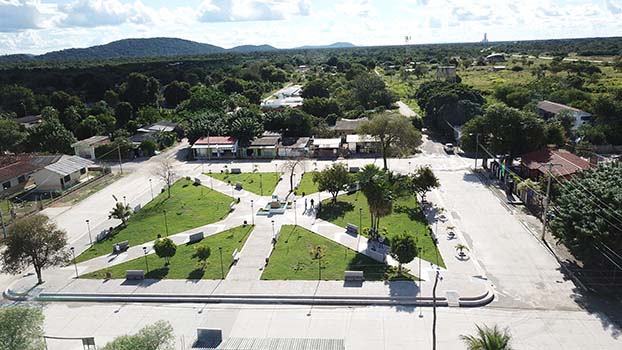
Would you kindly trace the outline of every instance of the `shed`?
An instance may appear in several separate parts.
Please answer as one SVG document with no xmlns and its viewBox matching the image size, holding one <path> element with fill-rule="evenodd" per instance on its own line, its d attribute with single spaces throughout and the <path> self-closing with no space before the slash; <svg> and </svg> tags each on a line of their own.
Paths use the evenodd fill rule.
<svg viewBox="0 0 622 350">
<path fill-rule="evenodd" d="M 59 160 L 46 166 L 34 173 L 32 177 L 36 184 L 36 191 L 45 192 L 61 191 L 69 188 L 79 183 L 88 177 L 88 168 L 94 164 L 92 161 L 76 156 L 69 156 L 63 155 Z"/>
</svg>

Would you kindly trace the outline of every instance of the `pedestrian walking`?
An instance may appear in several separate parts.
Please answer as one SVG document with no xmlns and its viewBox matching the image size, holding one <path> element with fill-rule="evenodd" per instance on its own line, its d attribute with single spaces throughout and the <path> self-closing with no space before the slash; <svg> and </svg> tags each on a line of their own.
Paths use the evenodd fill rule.
<svg viewBox="0 0 622 350">
<path fill-rule="evenodd" d="M 314 199 L 311 199 L 310 202 L 311 208 L 313 211 L 314 207 Z"/>
<path fill-rule="evenodd" d="M 304 203 L 304 209 L 306 213 L 308 205 L 307 202 L 307 198 L 305 198 Z"/>
</svg>

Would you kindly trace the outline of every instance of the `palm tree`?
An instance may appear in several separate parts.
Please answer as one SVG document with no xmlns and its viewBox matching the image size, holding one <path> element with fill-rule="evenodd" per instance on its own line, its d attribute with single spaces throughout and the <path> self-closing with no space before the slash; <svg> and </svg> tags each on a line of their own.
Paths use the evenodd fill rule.
<svg viewBox="0 0 622 350">
<path fill-rule="evenodd" d="M 476 324 L 477 334 L 475 335 L 461 335 L 460 337 L 467 345 L 467 350 L 512 350 L 510 344 L 511 340 L 511 336 L 508 329 L 499 329 L 497 325 L 492 328 L 485 325 L 482 327 Z"/>
<path fill-rule="evenodd" d="M 132 211 L 129 205 L 124 204 L 121 202 L 117 202 L 116 204 L 110 212 L 109 214 L 109 218 L 113 218 L 121 220 L 123 226 L 126 226 L 127 220 L 131 215 Z"/>
</svg>

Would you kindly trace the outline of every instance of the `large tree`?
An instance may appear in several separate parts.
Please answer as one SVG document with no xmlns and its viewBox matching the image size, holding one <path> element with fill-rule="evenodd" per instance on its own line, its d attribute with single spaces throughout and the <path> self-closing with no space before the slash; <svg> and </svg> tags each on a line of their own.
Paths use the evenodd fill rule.
<svg viewBox="0 0 622 350">
<path fill-rule="evenodd" d="M 556 197 L 553 214 L 555 218 L 549 223 L 554 236 L 563 243 L 575 254 L 580 257 L 586 262 L 599 262 L 600 252 L 603 244 L 615 251 L 622 251 L 622 189 L 622 167 L 615 165 L 603 165 L 594 169 L 583 171 L 571 179 L 560 183 L 558 187 L 559 193 Z"/>
<path fill-rule="evenodd" d="M 485 146 L 487 150 L 495 154 L 508 154 L 513 157 L 538 149 L 545 145 L 545 127 L 544 122 L 533 113 L 523 111 L 500 104 L 496 104 L 489 107 L 483 116 L 479 116 L 471 120 L 464 125 L 462 129 L 462 136 L 461 140 L 462 148 L 467 151 L 475 151 L 476 134 L 480 134 L 479 139 L 480 144 Z"/>
<path fill-rule="evenodd" d="M 380 143 L 383 160 L 384 169 L 388 170 L 387 158 L 391 156 L 395 156 L 414 152 L 417 147 L 421 144 L 421 134 L 405 116 L 391 112 L 383 112 L 372 117 L 372 119 L 359 125 L 357 132 L 363 135 L 369 135 L 377 139 Z"/>
<path fill-rule="evenodd" d="M 26 144 L 27 151 L 36 152 L 71 154 L 72 150 L 71 146 L 76 140 L 72 133 L 64 127 L 58 118 L 58 113 L 51 107 L 47 107 L 42 111 L 43 122 L 29 129 Z"/>
<path fill-rule="evenodd" d="M 121 100 L 131 103 L 136 110 L 140 107 L 147 105 L 153 105 L 157 102 L 160 86 L 158 80 L 152 77 L 147 77 L 146 75 L 139 73 L 131 73 L 128 78 L 127 82 L 121 87 Z"/>
<path fill-rule="evenodd" d="M 359 184 L 361 189 L 367 200 L 371 219 L 371 230 L 373 235 L 378 234 L 380 219 L 392 213 L 394 196 L 391 184 L 389 182 L 388 174 L 372 164 L 368 164 L 362 168 L 358 175 Z"/>
<path fill-rule="evenodd" d="M 390 254 L 394 259 L 398 261 L 398 273 L 402 273 L 402 265 L 411 262 L 417 255 L 417 247 L 414 238 L 410 235 L 405 233 L 401 233 L 391 238 L 390 245 Z"/>
<path fill-rule="evenodd" d="M 42 270 L 49 267 L 61 265 L 67 262 L 69 258 L 68 251 L 64 248 L 67 244 L 67 236 L 66 232 L 60 229 L 44 215 L 40 214 L 36 214 L 16 221 L 9 229 L 7 233 L 6 248 L 2 254 L 3 263 L 1 268 L 6 272 L 12 274 L 22 273 L 28 266 L 33 265 L 39 283 L 43 283 L 42 274 Z"/>
<path fill-rule="evenodd" d="M 22 144 L 26 138 L 27 134 L 25 130 L 16 122 L 8 117 L 0 116 L 0 154 L 6 151 L 15 152 L 19 152 L 22 148 Z"/>
<path fill-rule="evenodd" d="M 322 171 L 313 173 L 313 182 L 318 184 L 318 189 L 320 192 L 327 191 L 331 194 L 333 203 L 336 203 L 339 192 L 345 189 L 345 187 L 351 182 L 350 174 L 344 165 L 340 163 L 333 163 L 332 166 Z"/>
<path fill-rule="evenodd" d="M 426 193 L 435 188 L 438 188 L 440 185 L 439 181 L 429 166 L 424 166 L 417 169 L 414 174 L 410 178 L 410 184 L 411 190 L 415 193 L 420 195 L 423 202 L 425 199 Z"/>
<path fill-rule="evenodd" d="M 156 240 L 153 247 L 157 256 L 165 259 L 166 265 L 170 264 L 170 260 L 176 253 L 177 247 L 171 238 L 165 237 L 166 238 Z"/>
<path fill-rule="evenodd" d="M 166 86 L 163 93 L 167 106 L 173 108 L 178 106 L 181 102 L 190 98 L 190 84 L 186 82 L 180 82 L 175 80 Z"/>
<path fill-rule="evenodd" d="M 7 306 L 0 309 L 0 350 L 41 350 L 45 348 L 43 336 L 44 332 L 43 328 L 44 316 L 42 310 L 37 307 L 15 306 Z"/>
<path fill-rule="evenodd" d="M 104 346 L 101 350 L 171 350 L 175 348 L 175 338 L 172 326 L 166 321 L 161 320 L 151 325 L 146 326 L 133 335 L 123 335 L 116 338 Z"/>
<path fill-rule="evenodd" d="M 229 121 L 229 134 L 237 139 L 241 147 L 248 147 L 253 140 L 253 139 L 262 135 L 264 130 L 260 115 L 257 111 L 245 108 L 241 108 L 234 112 Z"/>
</svg>

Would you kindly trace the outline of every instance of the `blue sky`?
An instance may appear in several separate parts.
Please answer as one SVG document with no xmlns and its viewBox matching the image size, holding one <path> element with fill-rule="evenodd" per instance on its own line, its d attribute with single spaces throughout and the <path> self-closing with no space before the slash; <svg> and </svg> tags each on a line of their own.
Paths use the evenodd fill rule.
<svg viewBox="0 0 622 350">
<path fill-rule="evenodd" d="M 406 35 L 411 37 L 410 43 L 470 42 L 481 40 L 485 31 L 491 40 L 517 40 L 601 36 L 622 36 L 622 0 L 570 1 L 548 0 L 503 0 L 491 1 L 457 0 L 205 0 L 152 0 L 0 0 L 0 54 L 23 53 L 39 53 L 71 47 L 85 47 L 131 37 L 177 37 L 227 47 L 245 44 L 268 44 L 281 48 L 346 41 L 359 45 L 389 45 L 404 44 Z"/>
</svg>

